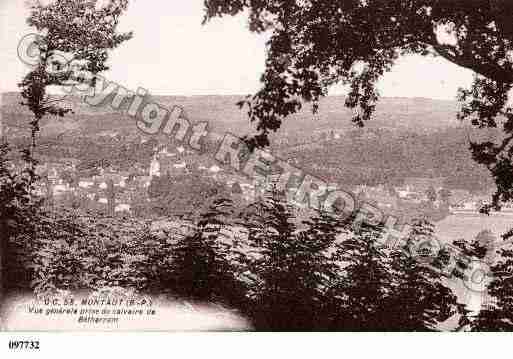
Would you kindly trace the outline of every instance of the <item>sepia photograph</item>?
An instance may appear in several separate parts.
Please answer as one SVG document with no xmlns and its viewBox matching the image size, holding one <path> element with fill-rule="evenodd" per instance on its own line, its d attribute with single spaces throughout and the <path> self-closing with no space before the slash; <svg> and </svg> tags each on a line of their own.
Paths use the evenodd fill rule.
<svg viewBox="0 0 513 359">
<path fill-rule="evenodd" d="M 365 332 L 511 332 L 513 326 L 513 0 L 191 0 L 187 1 L 97 0 L 0 0 L 0 327 L 1 332 L 328 332 L 360 333 Z M 41 343 L 9 336 L 9 351 L 38 351 Z"/>
</svg>

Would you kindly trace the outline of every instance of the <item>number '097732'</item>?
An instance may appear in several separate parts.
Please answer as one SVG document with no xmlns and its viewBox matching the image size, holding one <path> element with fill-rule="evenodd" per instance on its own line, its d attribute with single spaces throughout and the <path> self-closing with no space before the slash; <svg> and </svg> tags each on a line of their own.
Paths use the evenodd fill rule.
<svg viewBox="0 0 513 359">
<path fill-rule="evenodd" d="M 8 345 L 9 349 L 16 350 L 38 350 L 40 349 L 40 345 L 39 341 L 17 341 L 11 340 Z"/>
</svg>

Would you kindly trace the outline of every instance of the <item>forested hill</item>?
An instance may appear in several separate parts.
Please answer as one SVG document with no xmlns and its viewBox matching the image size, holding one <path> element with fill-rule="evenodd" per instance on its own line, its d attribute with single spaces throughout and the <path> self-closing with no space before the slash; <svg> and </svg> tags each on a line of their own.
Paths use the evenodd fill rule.
<svg viewBox="0 0 513 359">
<path fill-rule="evenodd" d="M 375 116 L 364 129 L 356 128 L 351 122 L 351 112 L 343 106 L 344 97 L 328 97 L 322 101 L 319 114 L 314 117 L 307 108 L 293 118 L 289 119 L 274 137 L 272 144 L 276 153 L 286 159 L 294 159 L 297 165 L 328 181 L 351 184 L 401 183 L 405 177 L 445 177 L 450 188 L 462 188 L 474 191 L 487 190 L 492 184 L 488 171 L 474 162 L 470 155 L 468 138 L 471 131 L 456 120 L 457 102 L 426 99 L 390 98 L 382 99 Z M 120 149 L 118 140 L 110 138 L 106 133 L 117 133 L 125 144 L 133 143 L 142 133 L 138 132 L 132 119 L 107 107 L 95 108 L 80 102 L 76 98 L 68 104 L 74 108 L 75 113 L 64 118 L 46 118 L 43 123 L 40 144 L 44 144 L 41 150 L 48 159 L 64 155 L 76 158 L 82 162 L 96 162 L 100 159 L 107 163 L 123 168 L 138 161 L 146 165 L 152 156 L 150 152 L 138 159 L 132 158 L 135 154 Z M 182 105 L 191 121 L 209 121 L 211 131 L 221 134 L 227 131 L 240 135 L 246 133 L 250 128 L 245 112 L 238 109 L 235 103 L 241 98 L 236 96 L 214 96 L 172 97 L 166 96 L 155 99 L 170 108 L 174 105 Z M 9 137 L 14 138 L 28 136 L 29 113 L 19 105 L 19 94 L 11 93 L 5 96 L 2 110 Z M 489 130 L 488 136 L 494 137 L 493 130 Z"/>
<path fill-rule="evenodd" d="M 383 98 L 380 102 L 373 120 L 367 123 L 368 128 L 391 128 L 406 129 L 416 132 L 423 132 L 461 126 L 456 119 L 458 104 L 454 101 L 447 101 L 419 98 Z M 240 110 L 235 104 L 244 96 L 155 96 L 155 101 L 169 108 L 178 105 L 184 108 L 189 118 L 193 121 L 209 121 L 214 132 L 232 131 L 238 133 L 245 133 L 251 130 L 245 110 Z M 344 105 L 344 96 L 331 96 L 321 100 L 319 114 L 313 115 L 309 104 L 305 105 L 300 113 L 286 120 L 282 131 L 291 134 L 302 134 L 328 130 L 347 129 L 354 127 L 350 120 L 352 113 Z M 93 107 L 81 102 L 79 98 L 67 98 L 66 103 L 74 110 L 74 114 L 68 116 L 64 121 L 64 127 L 70 127 L 80 132 L 89 133 L 97 131 L 121 130 L 119 127 L 136 130 L 131 121 L 116 121 L 125 117 L 109 107 Z M 18 103 L 21 101 L 19 94 L 10 92 L 3 95 L 2 111 L 4 115 L 4 120 L 9 124 L 17 127 L 27 124 L 30 113 Z M 53 126 L 57 119 L 46 119 L 42 126 Z M 95 119 L 101 119 L 101 128 L 97 128 Z M 62 126 L 63 120 L 58 121 Z"/>
</svg>

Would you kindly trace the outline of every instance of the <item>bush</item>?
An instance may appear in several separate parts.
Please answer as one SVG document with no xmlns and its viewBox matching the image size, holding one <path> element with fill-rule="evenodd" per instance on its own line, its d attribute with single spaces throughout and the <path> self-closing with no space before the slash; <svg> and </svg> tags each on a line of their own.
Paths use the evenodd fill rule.
<svg viewBox="0 0 513 359">
<path fill-rule="evenodd" d="M 11 254 L 9 264 L 11 274 L 11 281 L 16 289 L 33 289 L 39 294 L 62 290 L 94 289 L 121 286 L 148 292 L 158 286 L 160 268 L 165 268 L 170 249 L 169 243 L 150 234 L 144 223 L 135 220 L 122 222 L 115 219 L 92 219 L 77 213 L 71 214 L 53 213 L 40 216 L 30 236 L 20 233 L 11 237 L 9 243 Z"/>
<path fill-rule="evenodd" d="M 235 225 L 233 204 L 227 200 L 216 200 L 192 225 L 189 234 L 153 235 L 144 221 L 110 218 L 91 218 L 78 212 L 40 213 L 33 220 L 10 237 L 9 271 L 12 283 L 23 289 L 31 288 L 40 296 L 64 291 L 85 290 L 99 291 L 105 288 L 122 288 L 142 294 L 165 294 L 183 299 L 221 304 L 236 309 L 251 319 L 256 330 L 433 330 L 438 323 L 454 313 L 458 306 L 456 298 L 435 271 L 422 266 L 400 249 L 390 249 L 381 245 L 381 227 L 365 226 L 355 232 L 350 219 L 342 220 L 334 215 L 319 213 L 300 224 L 282 197 L 276 192 L 241 212 L 239 225 Z M 430 235 L 431 229 L 427 223 L 418 223 L 409 240 L 414 242 L 416 234 Z"/>
</svg>

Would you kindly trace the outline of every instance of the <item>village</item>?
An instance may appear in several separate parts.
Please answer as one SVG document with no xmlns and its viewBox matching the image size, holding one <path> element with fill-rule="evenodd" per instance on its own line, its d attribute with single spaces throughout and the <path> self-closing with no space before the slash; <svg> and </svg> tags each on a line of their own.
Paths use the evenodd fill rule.
<svg viewBox="0 0 513 359">
<path fill-rule="evenodd" d="M 80 176 L 77 167 L 79 161 L 73 158 L 62 158 L 37 166 L 36 171 L 40 178 L 36 191 L 38 195 L 44 197 L 49 204 L 57 204 L 89 210 L 100 210 L 107 214 L 127 216 L 134 215 L 134 207 L 138 204 L 151 201 L 148 191 L 153 181 L 164 176 L 173 176 L 194 173 L 213 180 L 229 189 L 233 195 L 245 202 L 250 203 L 260 196 L 272 180 L 252 179 L 225 169 L 213 160 L 198 156 L 192 151 L 181 146 L 174 147 L 163 145 L 154 147 L 154 152 L 150 162 L 146 164 L 136 164 L 129 170 L 124 171 L 110 167 L 98 168 L 98 174 L 87 177 Z M 443 209 L 452 214 L 476 213 L 489 197 L 489 193 L 471 193 L 467 190 L 459 189 L 447 190 L 444 186 L 444 178 L 417 178 L 405 178 L 401 186 L 383 185 L 372 186 L 362 185 L 354 186 L 350 189 L 358 201 L 366 201 L 385 211 L 391 211 L 403 208 L 413 208 L 428 205 L 432 208 Z M 295 201 L 294 195 L 299 185 L 291 187 L 286 195 L 289 202 L 300 208 L 305 204 Z M 329 192 L 342 188 L 346 189 L 343 184 L 331 183 L 325 188 Z M 505 208 L 505 214 L 511 209 Z"/>
</svg>

